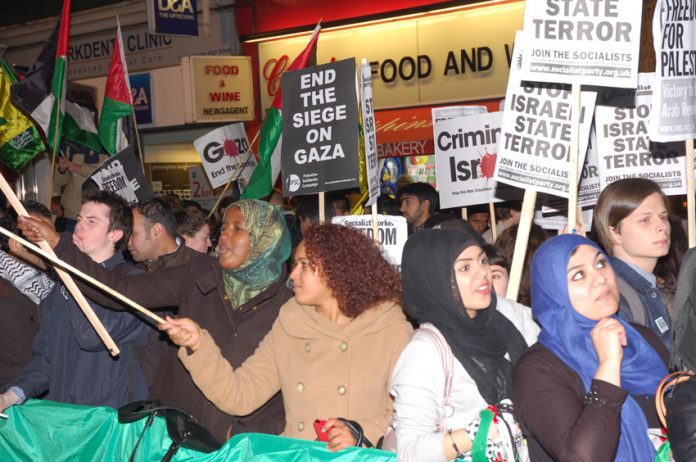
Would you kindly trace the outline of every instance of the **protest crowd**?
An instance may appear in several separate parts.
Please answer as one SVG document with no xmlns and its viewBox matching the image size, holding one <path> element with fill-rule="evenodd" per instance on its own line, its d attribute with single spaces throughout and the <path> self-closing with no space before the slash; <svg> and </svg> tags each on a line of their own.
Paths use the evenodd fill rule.
<svg viewBox="0 0 696 462">
<path fill-rule="evenodd" d="M 406 462 L 696 462 L 696 202 L 693 140 L 696 136 L 696 8 L 692 0 L 653 1 L 654 69 L 638 68 L 642 12 L 627 0 L 537 0 L 502 2 L 524 21 L 507 53 L 507 90 L 485 100 L 461 96 L 462 106 L 432 106 L 427 114 L 430 162 L 413 153 L 408 168 L 378 144 L 375 105 L 396 76 L 427 79 L 438 64 L 434 54 L 377 61 L 331 58 L 317 64 L 320 22 L 294 59 L 274 60 L 264 120 L 228 81 L 240 74 L 238 66 L 191 55 L 181 60 L 187 86 L 200 73 L 214 75 L 217 88 L 186 100 L 192 106 L 209 96 L 210 105 L 181 123 L 216 122 L 217 126 L 190 143 L 201 163 L 189 168 L 190 192 L 163 186 L 145 160 L 154 143 L 141 144 L 126 60 L 133 35 L 124 42 L 118 21 L 100 110 L 84 106 L 78 89 L 66 90 L 71 0 L 64 0 L 57 24 L 32 67 L 20 70 L 0 57 L 0 375 L 0 460 L 45 459 L 50 452 L 55 460 L 259 460 L 249 453 L 277 446 L 276 460 L 396 460 Z M 462 85 L 466 67 L 493 65 L 491 48 L 461 49 Z M 49 158 L 51 180 L 27 194 L 23 175 Z M 449 52 L 443 75 L 461 73 L 454 52 Z M 77 436 L 72 449 L 59 445 L 63 430 Z M 176 17 L 197 23 L 195 2 L 189 19 L 184 1 Z M 388 61 L 395 65 L 391 82 L 383 71 Z M 67 431 L 58 424 L 66 415 L 73 426 Z M 100 430 L 84 430 L 99 420 Z"/>
</svg>

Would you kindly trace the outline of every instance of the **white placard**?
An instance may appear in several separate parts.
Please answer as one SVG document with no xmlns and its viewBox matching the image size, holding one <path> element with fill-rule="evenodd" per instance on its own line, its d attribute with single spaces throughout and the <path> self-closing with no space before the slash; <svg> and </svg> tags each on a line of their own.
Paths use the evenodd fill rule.
<svg viewBox="0 0 696 462">
<path fill-rule="evenodd" d="M 363 123 L 364 146 L 366 173 L 369 198 L 365 204 L 369 206 L 373 205 L 377 200 L 381 193 L 376 136 L 376 127 L 374 113 L 374 105 L 372 87 L 372 79 L 371 68 L 366 59 L 363 59 L 360 67 L 360 85 L 361 107 Z"/>
<path fill-rule="evenodd" d="M 235 179 L 244 179 L 243 186 L 247 183 L 256 165 L 255 156 L 246 154 L 250 148 L 245 129 L 243 123 L 233 123 L 214 130 L 200 137 L 193 142 L 195 148 L 201 158 L 203 167 L 213 188 L 226 185 L 236 173 Z M 244 165 L 238 168 L 238 164 L 243 161 Z"/>
<path fill-rule="evenodd" d="M 499 139 L 496 166 L 494 179 L 521 188 L 530 188 L 542 192 L 568 198 L 569 188 L 571 125 L 571 91 L 569 86 L 563 85 L 522 81 L 518 67 L 525 45 L 525 37 L 518 31 L 503 114 L 502 130 Z M 579 140 L 579 163 L 583 164 L 587 146 L 596 97 L 596 92 L 582 91 L 581 96 L 581 106 Z"/>
<path fill-rule="evenodd" d="M 638 70 L 642 4 L 634 0 L 527 0 L 525 6 L 524 33 L 528 42 L 522 61 L 522 72 L 524 80 L 630 88 L 636 88 Z"/>
<path fill-rule="evenodd" d="M 568 223 L 568 219 L 566 215 L 543 216 L 542 211 L 536 211 L 534 218 L 534 223 L 544 229 L 561 231 Z M 582 216 L 583 230 L 590 233 L 591 229 L 594 209 L 586 209 L 582 211 Z"/>
<path fill-rule="evenodd" d="M 433 136 L 435 147 L 437 182 L 441 207 L 446 208 L 467 206 L 488 203 L 491 199 L 495 183 L 493 177 L 502 117 L 501 111 L 470 116 L 439 120 L 433 115 Z"/>
<path fill-rule="evenodd" d="M 482 114 L 487 112 L 487 108 L 484 106 L 449 106 L 445 107 L 432 108 L 432 119 L 433 123 L 450 119 L 460 117 L 464 117 L 477 114 Z"/>
<path fill-rule="evenodd" d="M 402 216 L 382 215 L 377 215 L 378 225 L 378 233 L 379 241 L 383 256 L 393 265 L 400 269 L 403 250 L 405 244 L 408 237 L 408 231 L 406 219 Z M 338 216 L 332 218 L 332 223 L 344 226 L 358 229 L 372 239 L 374 239 L 374 234 L 372 223 L 372 215 L 349 215 L 347 216 Z"/>
<path fill-rule="evenodd" d="M 656 64 L 656 72 L 654 84 L 652 108 L 649 125 L 649 135 L 651 140 L 660 142 L 679 141 L 696 138 L 696 13 L 693 0 L 658 0 L 655 7 L 652 25 Z"/>
<path fill-rule="evenodd" d="M 634 92 L 630 90 L 632 98 L 628 98 L 620 92 L 614 92 L 615 105 L 611 99 L 605 102 L 613 106 L 598 105 L 595 114 L 597 137 L 598 162 L 601 190 L 619 179 L 640 177 L 650 179 L 659 184 L 666 195 L 686 194 L 684 143 L 652 143 L 648 136 L 648 122 L 652 97 L 653 73 L 640 73 L 638 89 Z"/>
</svg>

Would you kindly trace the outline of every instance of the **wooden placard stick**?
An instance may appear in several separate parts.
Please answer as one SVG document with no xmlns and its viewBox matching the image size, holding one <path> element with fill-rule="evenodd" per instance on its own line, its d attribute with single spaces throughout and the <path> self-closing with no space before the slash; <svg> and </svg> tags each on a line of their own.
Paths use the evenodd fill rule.
<svg viewBox="0 0 696 462">
<path fill-rule="evenodd" d="M 120 353 L 119 349 L 79 289 L 69 274 L 62 270 L 56 268 L 56 271 L 66 287 L 70 292 L 78 305 L 81 309 L 112 356 L 116 356 Z M 2 174 L 0 174 L 0 189 L 5 195 L 16 212 L 20 216 L 28 216 L 27 212 Z M 39 244 L 41 248 L 48 253 L 55 256 L 55 254 L 49 244 L 44 240 Z"/>
<path fill-rule="evenodd" d="M 525 191 L 521 213 L 511 266 L 509 282 L 506 297 L 511 300 L 516 301 L 518 296 L 528 241 L 534 214 L 537 192 L 531 189 L 525 189 Z"/>
<path fill-rule="evenodd" d="M 696 246 L 696 210 L 694 193 L 695 195 L 694 178 L 694 139 L 689 139 L 685 141 L 686 155 L 687 190 L 687 214 L 689 247 L 692 248 Z"/>
<path fill-rule="evenodd" d="M 252 147 L 258 138 L 260 131 L 260 129 L 256 134 L 249 146 L 249 149 L 246 151 L 244 159 L 239 162 L 235 168 L 230 178 L 213 207 L 211 209 L 209 213 L 207 218 L 210 219 L 219 205 L 223 198 L 225 193 L 228 189 L 232 183 L 237 177 L 242 165 L 244 165 L 252 154 Z"/>
<path fill-rule="evenodd" d="M 148 310 L 141 305 L 123 295 L 64 261 L 60 259 L 54 254 L 46 252 L 37 246 L 0 226 L 0 233 L 5 235 L 10 238 L 16 240 L 23 245 L 43 257 L 47 259 L 55 265 L 57 265 L 76 276 L 86 281 L 153 320 L 159 323 L 165 323 L 164 319 Z"/>
<path fill-rule="evenodd" d="M 467 207 L 462 207 L 461 210 L 461 215 L 462 219 L 469 221 L 468 220 L 468 211 Z"/>
<path fill-rule="evenodd" d="M 570 153 L 569 176 L 568 220 L 568 231 L 576 228 L 577 221 L 578 177 L 579 151 L 580 118 L 581 106 L 581 84 L 572 84 L 571 99 L 572 103 L 571 110 L 571 132 Z"/>
<path fill-rule="evenodd" d="M 318 193 L 319 221 L 320 225 L 325 223 L 325 192 L 324 191 Z"/>
<path fill-rule="evenodd" d="M 380 245 L 380 239 L 378 233 L 378 217 L 377 202 L 375 201 L 371 208 L 372 219 L 373 239 L 378 246 Z"/>
<path fill-rule="evenodd" d="M 495 207 L 493 202 L 489 200 L 489 213 L 490 217 L 489 221 L 489 225 L 491 229 L 491 233 L 493 244 L 497 239 L 497 227 L 495 211 Z"/>
</svg>

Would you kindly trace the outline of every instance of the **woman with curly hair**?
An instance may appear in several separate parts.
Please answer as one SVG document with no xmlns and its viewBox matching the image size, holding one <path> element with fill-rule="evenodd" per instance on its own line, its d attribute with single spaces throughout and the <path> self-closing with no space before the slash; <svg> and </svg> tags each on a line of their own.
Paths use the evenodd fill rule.
<svg viewBox="0 0 696 462">
<path fill-rule="evenodd" d="M 294 284 L 295 296 L 282 307 L 277 320 L 256 351 L 241 367 L 234 368 L 224 359 L 210 334 L 189 319 L 169 319 L 160 326 L 180 348 L 179 357 L 197 385 L 212 403 L 224 412 L 242 415 L 253 411 L 280 390 L 283 396 L 286 415 L 285 436 L 306 439 L 316 438 L 313 423 L 318 420 L 328 434 L 328 448 L 333 451 L 377 441 L 386 429 L 392 407 L 389 391 L 389 380 L 394 366 L 412 331 L 400 305 L 402 295 L 399 275 L 382 256 L 372 241 L 356 230 L 329 224 L 311 226 L 295 252 L 296 265 L 290 277 Z"/>
</svg>

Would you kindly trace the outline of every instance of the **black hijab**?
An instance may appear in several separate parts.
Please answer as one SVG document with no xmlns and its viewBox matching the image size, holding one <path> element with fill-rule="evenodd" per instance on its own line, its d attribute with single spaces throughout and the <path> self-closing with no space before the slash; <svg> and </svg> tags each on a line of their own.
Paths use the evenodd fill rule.
<svg viewBox="0 0 696 462">
<path fill-rule="evenodd" d="M 402 261 L 402 276 L 405 310 L 410 317 L 421 323 L 428 322 L 434 325 L 442 334 L 451 348 L 454 355 L 474 380 L 482 397 L 491 405 L 511 397 L 513 365 L 527 348 L 526 342 L 515 326 L 496 309 L 497 299 L 492 291 L 490 307 L 478 311 L 476 317 L 470 318 L 465 310 L 466 302 L 461 299 L 453 267 L 455 260 L 462 251 L 473 245 L 482 246 L 484 241 L 478 234 L 455 230 L 444 229 L 440 230 L 423 230 L 411 236 L 405 245 Z M 512 362 L 503 357 L 507 352 Z"/>
</svg>

